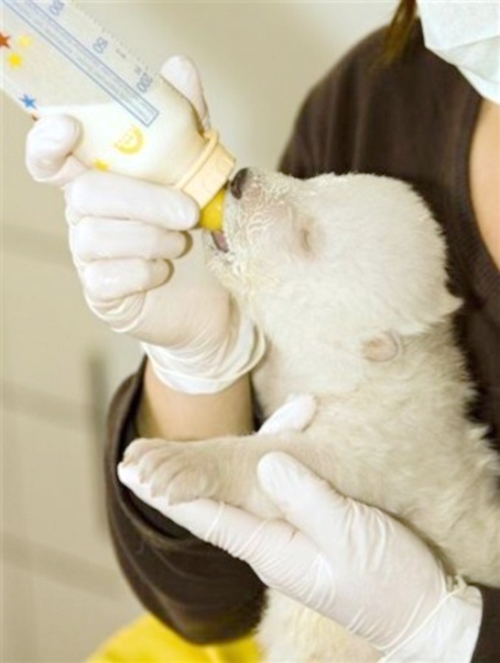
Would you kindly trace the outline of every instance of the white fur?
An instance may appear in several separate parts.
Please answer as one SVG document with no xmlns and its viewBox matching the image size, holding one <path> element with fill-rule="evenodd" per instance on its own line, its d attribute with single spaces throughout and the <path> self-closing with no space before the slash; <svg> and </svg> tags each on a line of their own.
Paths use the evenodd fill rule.
<svg viewBox="0 0 500 663">
<path fill-rule="evenodd" d="M 227 195 L 224 220 L 229 252 L 223 253 L 208 239 L 209 265 L 268 337 L 268 351 L 253 377 L 258 400 L 267 419 L 293 393 L 313 393 L 318 407 L 313 421 L 305 430 L 209 440 L 191 444 L 145 440 L 135 444 L 143 475 L 152 479 L 155 490 L 165 492 L 172 503 L 206 495 L 237 504 L 266 517 L 276 515 L 256 484 L 255 467 L 268 450 L 286 450 L 324 477 L 342 493 L 395 515 L 429 541 L 449 570 L 471 581 L 500 586 L 500 535 L 499 458 L 487 445 L 485 429 L 468 421 L 465 410 L 474 393 L 465 372 L 463 359 L 453 340 L 451 316 L 460 304 L 446 289 L 445 247 L 437 225 L 421 199 L 403 182 L 369 175 L 322 176 L 306 181 L 251 170 L 239 199 Z M 378 660 L 376 651 L 335 624 L 273 592 L 259 633 L 269 662 L 360 662 Z"/>
</svg>

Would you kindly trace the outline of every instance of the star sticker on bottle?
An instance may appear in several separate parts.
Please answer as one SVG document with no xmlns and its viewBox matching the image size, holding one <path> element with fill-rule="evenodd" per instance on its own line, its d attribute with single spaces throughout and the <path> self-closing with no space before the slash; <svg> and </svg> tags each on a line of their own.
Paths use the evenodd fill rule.
<svg viewBox="0 0 500 663">
<path fill-rule="evenodd" d="M 36 109 L 36 100 L 26 94 L 24 96 L 20 98 L 20 100 L 23 104 L 26 109 Z"/>
<path fill-rule="evenodd" d="M 109 166 L 106 162 L 99 159 L 96 159 L 92 162 L 92 166 L 97 170 L 102 171 L 107 171 L 109 170 Z"/>
<path fill-rule="evenodd" d="M 20 55 L 16 53 L 12 53 L 8 55 L 7 60 L 8 64 L 13 68 L 17 68 L 21 66 L 22 62 L 22 59 Z"/>
<path fill-rule="evenodd" d="M 9 41 L 12 37 L 6 34 L 0 33 L 0 48 L 10 48 L 10 47 Z"/>
<path fill-rule="evenodd" d="M 32 37 L 26 34 L 22 34 L 24 35 L 20 35 L 17 39 L 17 43 L 22 47 L 28 48 L 27 47 L 31 46 L 32 42 Z"/>
</svg>

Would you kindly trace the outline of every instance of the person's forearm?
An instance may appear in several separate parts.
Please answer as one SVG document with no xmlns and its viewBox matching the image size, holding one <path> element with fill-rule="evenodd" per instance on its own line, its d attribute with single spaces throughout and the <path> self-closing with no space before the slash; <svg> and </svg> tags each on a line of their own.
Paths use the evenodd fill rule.
<svg viewBox="0 0 500 663">
<path fill-rule="evenodd" d="M 145 371 L 143 392 L 136 420 L 137 430 L 142 437 L 160 437 L 168 440 L 183 441 L 191 441 L 232 434 L 247 434 L 253 430 L 253 423 L 250 379 L 247 374 L 228 388 L 216 394 L 188 394 L 172 390 L 156 378 L 149 361 Z"/>
</svg>

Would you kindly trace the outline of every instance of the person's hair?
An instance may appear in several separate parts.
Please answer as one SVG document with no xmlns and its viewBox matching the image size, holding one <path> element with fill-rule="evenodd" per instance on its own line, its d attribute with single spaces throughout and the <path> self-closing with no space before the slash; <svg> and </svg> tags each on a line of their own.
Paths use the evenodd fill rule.
<svg viewBox="0 0 500 663">
<path fill-rule="evenodd" d="M 402 55 L 408 42 L 409 37 L 417 18 L 417 11 L 416 0 L 400 0 L 392 20 L 386 31 L 381 59 L 382 63 L 389 64 Z"/>
</svg>

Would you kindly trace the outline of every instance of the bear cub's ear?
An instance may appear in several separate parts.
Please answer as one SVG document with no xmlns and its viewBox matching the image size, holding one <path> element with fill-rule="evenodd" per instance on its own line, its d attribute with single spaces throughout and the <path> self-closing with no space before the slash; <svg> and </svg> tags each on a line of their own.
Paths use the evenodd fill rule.
<svg viewBox="0 0 500 663">
<path fill-rule="evenodd" d="M 384 332 L 364 342 L 362 346 L 362 353 L 365 359 L 375 362 L 384 362 L 392 360 L 396 358 L 401 354 L 403 349 L 400 337 L 398 334 L 391 332 Z"/>
</svg>

